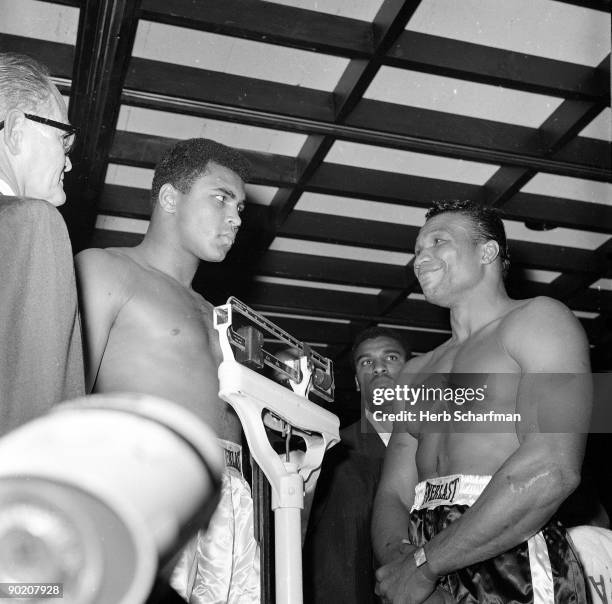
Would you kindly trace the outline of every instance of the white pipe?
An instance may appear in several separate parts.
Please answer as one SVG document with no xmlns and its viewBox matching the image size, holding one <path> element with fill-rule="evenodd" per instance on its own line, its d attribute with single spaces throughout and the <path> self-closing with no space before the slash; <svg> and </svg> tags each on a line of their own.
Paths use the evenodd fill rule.
<svg viewBox="0 0 612 604">
<path fill-rule="evenodd" d="M 301 523 L 301 511 L 303 507 L 303 479 L 297 471 L 297 464 L 289 462 L 283 463 L 288 474 L 281 478 L 278 498 L 273 493 L 272 506 L 275 516 L 275 566 L 276 604 L 302 604 L 303 600 L 302 583 Z"/>
</svg>

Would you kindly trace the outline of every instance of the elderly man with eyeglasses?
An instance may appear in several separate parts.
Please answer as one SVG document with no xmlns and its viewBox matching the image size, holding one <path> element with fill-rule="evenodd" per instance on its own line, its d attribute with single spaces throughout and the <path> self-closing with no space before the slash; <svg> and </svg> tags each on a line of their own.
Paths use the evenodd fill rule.
<svg viewBox="0 0 612 604">
<path fill-rule="evenodd" d="M 63 187 L 64 174 L 72 168 L 68 154 L 77 129 L 68 124 L 66 105 L 44 66 L 29 57 L 12 53 L 0 53 L 0 387 L 0 435 L 45 412 L 55 403 L 84 394 L 82 351 L 71 245 L 65 224 L 57 209 L 66 199 Z"/>
</svg>

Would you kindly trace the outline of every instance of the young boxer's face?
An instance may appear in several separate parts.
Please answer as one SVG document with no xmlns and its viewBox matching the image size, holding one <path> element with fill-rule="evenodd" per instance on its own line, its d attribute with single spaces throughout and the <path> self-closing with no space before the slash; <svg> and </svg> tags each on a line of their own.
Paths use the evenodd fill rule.
<svg viewBox="0 0 612 604">
<path fill-rule="evenodd" d="M 234 243 L 237 232 L 241 224 L 240 214 L 243 210 L 246 197 L 244 183 L 236 173 L 229 169 L 210 161 L 204 174 L 196 179 L 187 193 L 177 192 L 176 208 L 177 222 L 182 245 L 203 261 L 218 262 L 223 260 Z"/>
</svg>

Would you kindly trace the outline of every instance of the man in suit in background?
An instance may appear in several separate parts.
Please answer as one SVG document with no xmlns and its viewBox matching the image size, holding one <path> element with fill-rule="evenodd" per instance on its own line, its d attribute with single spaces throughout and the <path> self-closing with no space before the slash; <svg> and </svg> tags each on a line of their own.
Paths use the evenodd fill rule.
<svg viewBox="0 0 612 604">
<path fill-rule="evenodd" d="M 375 584 L 370 529 L 372 505 L 391 429 L 375 421 L 372 414 L 372 389 L 380 387 L 391 387 L 411 353 L 400 335 L 386 328 L 372 327 L 360 333 L 355 340 L 352 350 L 352 361 L 355 369 L 357 390 L 361 393 L 362 419 L 340 430 L 341 442 L 326 454 L 316 488 L 303 551 L 304 601 L 314 604 L 333 602 L 339 604 L 371 604 L 378 601 L 374 593 Z"/>
<path fill-rule="evenodd" d="M 11 53 L 0 53 L 0 258 L 0 340 L 3 344 L 0 360 L 0 436 L 47 411 L 54 403 L 84 395 L 83 363 L 72 252 L 65 223 L 56 208 L 65 202 L 63 175 L 71 169 L 69 154 L 76 129 L 68 123 L 66 106 L 46 67 L 28 56 Z"/>
</svg>

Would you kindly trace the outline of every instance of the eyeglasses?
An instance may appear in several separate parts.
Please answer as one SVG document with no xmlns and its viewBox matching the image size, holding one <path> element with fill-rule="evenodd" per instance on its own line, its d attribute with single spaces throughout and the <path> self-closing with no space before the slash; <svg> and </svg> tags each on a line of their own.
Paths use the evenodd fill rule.
<svg viewBox="0 0 612 604">
<path fill-rule="evenodd" d="M 72 149 L 75 137 L 78 132 L 78 128 L 72 125 L 45 118 L 32 114 L 24 113 L 24 115 L 27 119 L 62 130 L 66 133 L 62 139 L 65 154 L 68 155 Z M 2 130 L 4 126 L 4 120 L 0 124 L 0 130 Z"/>
</svg>

